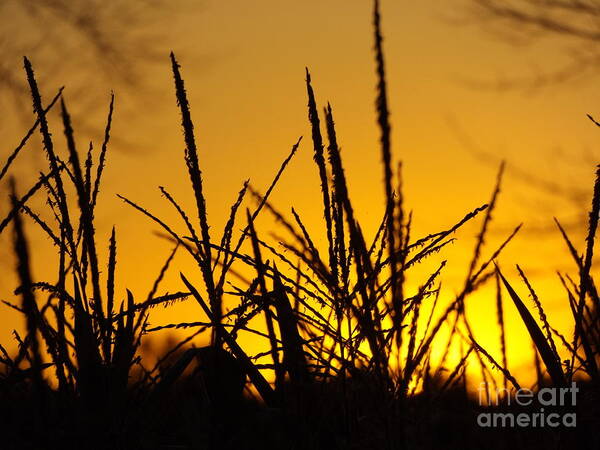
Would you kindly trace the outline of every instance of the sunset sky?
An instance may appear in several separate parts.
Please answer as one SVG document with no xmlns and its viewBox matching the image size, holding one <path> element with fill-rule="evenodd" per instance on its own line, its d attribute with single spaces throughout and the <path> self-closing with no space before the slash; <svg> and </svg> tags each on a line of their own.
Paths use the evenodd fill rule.
<svg viewBox="0 0 600 450">
<path fill-rule="evenodd" d="M 231 205 L 245 178 L 263 193 L 291 147 L 302 134 L 304 141 L 271 198 L 280 210 L 288 212 L 293 205 L 320 242 L 324 242 L 317 169 L 313 162 L 306 106 L 305 67 L 310 69 L 319 107 L 332 103 L 353 205 L 367 235 L 371 237 L 383 213 L 382 172 L 374 110 L 375 88 L 371 10 L 371 0 L 287 0 L 176 1 L 165 7 L 139 4 L 132 12 L 138 21 L 122 36 L 123 26 L 108 20 L 117 49 L 122 41 L 129 82 L 123 81 L 116 67 L 106 69 L 77 32 L 50 13 L 42 26 L 10 2 L 1 13 L 19 11 L 0 41 L 3 56 L 0 78 L 9 68 L 23 86 L 22 54 L 31 58 L 46 102 L 65 84 L 65 99 L 71 109 L 80 150 L 92 139 L 99 148 L 111 89 L 116 93 L 116 108 L 111 146 L 97 215 L 99 248 L 106 249 L 112 224 L 118 228 L 118 292 L 121 299 L 127 286 L 140 300 L 145 297 L 171 246 L 154 234 L 155 226 L 115 197 L 118 192 L 138 202 L 183 231 L 183 227 L 156 187 L 164 186 L 192 212 L 193 200 L 183 160 L 183 144 L 168 57 L 172 49 L 181 64 L 195 124 L 212 232 L 219 239 Z M 572 51 L 585 50 L 586 43 L 549 37 L 508 43 L 500 35 L 504 27 L 480 20 L 470 0 L 401 2 L 382 1 L 382 8 L 394 158 L 403 162 L 406 202 L 414 212 L 414 238 L 449 227 L 471 210 L 489 200 L 500 160 L 507 160 L 508 168 L 485 257 L 522 221 L 525 228 L 499 260 L 506 274 L 527 298 L 513 266 L 518 262 L 531 277 L 554 325 L 568 332 L 567 302 L 554 271 L 575 271 L 551 219 L 554 215 L 566 225 L 582 251 L 585 212 L 591 196 L 599 131 L 586 117 L 587 113 L 600 116 L 600 89 L 593 72 L 583 72 L 570 81 L 535 87 L 531 80 L 569 64 Z M 0 126 L 2 164 L 34 120 L 26 92 L 16 101 L 2 85 L 0 104 L 4 111 Z M 461 289 L 480 220 L 457 233 L 458 242 L 441 257 L 450 259 L 444 281 L 446 299 Z M 467 308 L 481 344 L 497 352 L 493 289 L 472 298 Z M 37 133 L 13 168 L 21 192 L 27 190 L 45 163 Z M 515 367 L 530 363 L 533 351 L 513 306 L 507 303 L 510 357 Z M 55 274 L 44 270 L 56 257 L 50 242 L 28 222 L 36 279 L 54 281 Z M 9 229 L 0 236 L 0 298 L 15 302 Z M 198 306 L 191 301 L 168 310 L 156 310 L 150 320 L 155 324 L 204 319 Z M 180 270 L 199 281 L 199 272 L 188 258 L 178 257 L 161 291 L 183 290 L 177 274 Z M 11 329 L 22 327 L 23 319 L 6 307 L 0 305 L 0 343 L 11 346 Z M 552 183 L 569 193 L 586 193 L 575 202 L 541 188 L 522 174 Z M 62 130 L 55 111 L 50 126 L 60 149 L 64 148 Z M 267 236 L 273 225 L 266 215 L 256 224 L 259 235 Z M 427 274 L 417 271 L 408 284 L 415 290 Z M 508 80 L 524 80 L 513 89 L 498 89 Z M 134 49 L 142 42 L 148 56 L 142 58 Z M 7 214 L 8 202 L 0 203 L 0 216 Z M 32 205 L 43 210 L 43 199 L 39 196 Z M 43 38 L 55 46 L 36 45 Z M 0 187 L 6 199 L 7 184 Z"/>
</svg>

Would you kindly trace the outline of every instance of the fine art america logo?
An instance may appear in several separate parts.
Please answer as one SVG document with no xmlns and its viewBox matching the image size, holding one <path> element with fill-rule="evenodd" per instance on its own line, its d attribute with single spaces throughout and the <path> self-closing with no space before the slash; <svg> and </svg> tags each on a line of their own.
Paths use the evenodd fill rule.
<svg viewBox="0 0 600 450">
<path fill-rule="evenodd" d="M 551 387 L 545 387 L 536 392 L 526 388 L 521 388 L 513 392 L 502 388 L 488 390 L 486 383 L 481 383 L 478 389 L 478 399 L 479 405 L 488 407 L 486 412 L 481 412 L 477 417 L 477 423 L 480 427 L 491 428 L 522 427 L 520 428 L 534 427 L 538 428 L 549 427 L 553 428 L 560 427 L 576 428 L 576 417 L 575 408 L 578 389 L 574 381 L 570 387 L 555 388 Z"/>
</svg>

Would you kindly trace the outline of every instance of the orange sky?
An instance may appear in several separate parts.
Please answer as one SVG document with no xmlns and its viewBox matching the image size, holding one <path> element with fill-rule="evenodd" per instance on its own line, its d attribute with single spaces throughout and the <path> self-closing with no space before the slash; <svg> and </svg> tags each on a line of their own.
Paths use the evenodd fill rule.
<svg viewBox="0 0 600 450">
<path fill-rule="evenodd" d="M 73 105 L 75 127 L 82 148 L 89 138 L 99 139 L 90 124 L 102 129 L 111 87 L 115 88 L 117 99 L 112 145 L 98 211 L 98 240 L 107 242 L 111 225 L 117 223 L 120 294 L 127 287 L 144 298 L 170 247 L 152 234 L 155 227 L 113 195 L 120 192 L 180 226 L 156 186 L 163 185 L 191 211 L 193 203 L 183 162 L 183 147 L 167 52 L 174 50 L 182 67 L 196 128 L 211 224 L 219 238 L 230 205 L 245 178 L 263 191 L 298 136 L 305 135 L 304 142 L 273 196 L 274 203 L 285 212 L 293 205 L 316 234 L 321 228 L 320 192 L 307 119 L 304 66 L 311 68 L 318 103 L 332 101 L 354 208 L 369 236 L 381 216 L 383 204 L 380 159 L 374 112 L 374 70 L 372 54 L 371 2 L 355 0 L 259 1 L 212 1 L 194 7 L 188 2 L 175 2 L 164 15 L 157 11 L 139 23 L 140 31 L 156 37 L 146 43 L 163 58 L 152 62 L 132 57 L 128 63 L 143 70 L 138 85 L 123 85 L 110 76 L 98 75 L 85 52 L 65 55 L 64 68 L 58 71 L 34 49 L 20 48 L 32 58 L 46 100 L 64 83 L 67 103 Z M 382 2 L 394 155 L 403 160 L 407 202 L 415 215 L 415 237 L 447 227 L 475 207 L 488 201 L 497 168 L 474 157 L 460 133 L 465 134 L 478 148 L 510 164 L 487 254 L 518 223 L 525 222 L 524 232 L 499 261 L 518 286 L 513 264 L 517 262 L 529 273 L 557 327 L 568 323 L 563 295 L 551 274 L 557 269 L 573 271 L 557 233 L 538 233 L 538 227 L 551 228 L 553 214 L 566 222 L 583 213 L 563 198 L 543 193 L 514 176 L 513 166 L 564 185 L 591 191 L 598 131 L 585 117 L 585 113 L 600 114 L 597 102 L 599 89 L 592 79 L 550 86 L 537 91 L 478 89 L 471 83 L 534 75 L 563 65 L 568 46 L 557 40 L 543 40 L 528 46 L 509 46 L 485 31 L 468 12 L 469 0 L 425 0 L 417 2 Z M 444 279 L 447 298 L 460 289 L 478 226 L 467 227 L 458 235 L 460 241 L 446 254 L 450 261 Z M 480 294 L 468 307 L 481 343 L 495 352 L 497 338 L 493 296 Z M 531 361 L 531 347 L 512 305 L 507 305 L 510 358 L 518 365 Z M 21 191 L 43 163 L 38 135 L 14 168 L 22 181 Z M 10 115 L 0 126 L 2 161 L 16 144 L 28 125 Z M 202 314 L 192 302 L 153 314 L 152 324 L 198 320 Z M 32 235 L 36 279 L 45 279 L 44 267 L 54 257 L 47 239 Z M 21 327 L 21 318 L 0 306 L 0 343 L 9 342 L 12 327 Z M 189 260 L 180 257 L 163 287 L 172 292 L 182 288 L 176 276 L 178 269 L 199 277 Z M 0 298 L 12 300 L 11 258 L 2 258 Z M 0 236 L 0 250 L 7 255 L 9 233 Z M 51 124 L 57 141 L 63 136 L 55 115 Z M 258 233 L 266 234 L 271 222 L 259 220 Z M 580 245 L 583 240 L 581 230 L 572 230 Z M 9 101 L 1 102 L 6 111 L 15 106 Z M 21 67 L 20 52 L 11 63 Z M 414 288 L 423 278 L 409 278 Z"/>
</svg>

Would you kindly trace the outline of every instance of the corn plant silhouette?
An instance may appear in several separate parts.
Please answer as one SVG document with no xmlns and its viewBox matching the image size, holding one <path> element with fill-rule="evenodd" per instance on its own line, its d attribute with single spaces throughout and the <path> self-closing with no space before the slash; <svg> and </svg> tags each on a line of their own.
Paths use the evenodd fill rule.
<svg viewBox="0 0 600 450">
<path fill-rule="evenodd" d="M 323 229 L 311 233 L 296 210 L 282 214 L 270 197 L 303 140 L 297 139 L 263 194 L 246 180 L 234 200 L 219 240 L 209 219 L 199 148 L 180 65 L 172 52 L 170 57 L 185 146 L 183 154 L 196 211 L 189 215 L 165 187 L 158 188 L 186 227 L 183 233 L 125 195 L 118 198 L 154 222 L 174 245 L 145 299 L 137 302 L 130 291 L 117 293 L 117 228 L 108 235 L 108 258 L 101 262 L 94 217 L 109 145 L 114 108 L 113 95 L 99 155 L 90 146 L 85 154 L 80 152 L 62 90 L 44 107 L 30 60 L 23 60 L 37 120 L 4 165 L 0 177 L 4 177 L 28 140 L 39 129 L 49 170 L 20 198 L 13 183 L 10 212 L 0 223 L 0 233 L 12 224 L 20 304 L 4 302 L 25 315 L 26 336 L 14 333 L 20 349 L 14 358 L 0 345 L 0 397 L 7 408 L 1 412 L 3 437 L 9 448 L 279 448 L 365 448 L 388 449 L 457 447 L 466 448 L 502 448 L 522 441 L 520 448 L 548 448 L 555 436 L 535 428 L 518 437 L 510 430 L 501 435 L 477 428 L 474 415 L 478 407 L 469 397 L 465 368 L 476 363 L 485 382 L 522 387 L 509 368 L 502 288 L 506 289 L 535 345 L 539 388 L 549 384 L 559 388 L 575 380 L 586 383 L 585 424 L 573 434 L 559 433 L 582 447 L 588 431 L 595 426 L 593 400 L 598 391 L 598 296 L 591 272 L 600 204 L 600 180 L 595 185 L 585 252 L 582 258 L 557 220 L 557 224 L 578 269 L 579 283 L 562 274 L 574 325 L 572 342 L 554 329 L 523 269 L 517 268 L 539 313 L 538 322 L 495 262 L 520 229 L 520 224 L 497 248 L 487 252 L 486 239 L 502 186 L 502 164 L 489 203 L 476 207 L 446 229 L 415 239 L 411 213 L 405 212 L 401 164 L 394 168 L 381 21 L 378 1 L 373 2 L 376 84 L 375 116 L 379 128 L 384 193 L 379 227 L 371 238 L 364 235 L 348 185 L 333 107 L 328 103 L 320 112 L 311 74 L 306 70 L 307 106 L 314 162 L 321 189 L 318 209 L 323 215 Z M 453 243 L 460 228 L 481 216 L 482 221 L 462 288 L 444 305 L 441 278 L 447 264 L 444 259 L 414 287 L 405 282 L 409 273 Z M 483 285 L 496 280 L 496 308 L 501 347 L 501 362 L 477 342 L 465 305 Z M 29 247 L 23 219 L 31 221 L 56 244 L 58 264 L 38 282 L 28 267 L 36 255 Z M 139 350 L 144 335 L 166 329 L 194 329 L 193 334 L 175 345 L 151 368 L 146 368 Z M 148 326 L 151 308 L 193 298 L 200 308 L 198 321 Z M 162 279 L 181 249 L 198 265 L 200 280 L 180 272 L 183 291 L 158 296 Z M 63 160 L 51 132 L 46 113 L 59 103 L 68 159 Z M 266 239 L 256 220 L 263 211 L 274 217 L 286 234 Z M 250 333 L 264 341 L 266 351 L 253 355 L 240 342 L 240 333 Z M 33 196 L 44 194 L 54 222 L 46 222 L 28 203 Z M 238 214 L 249 192 L 257 206 L 247 207 L 244 224 L 237 234 Z M 209 345 L 199 348 L 188 345 L 199 335 L 209 335 Z M 461 359 L 452 364 L 449 355 L 454 345 L 460 347 Z M 234 280 L 241 270 L 251 275 L 245 284 Z M 448 330 L 446 341 L 440 343 L 442 330 Z M 564 348 L 559 352 L 554 338 L 559 338 Z M 441 349 L 441 357 L 434 357 L 434 347 Z M 231 310 L 223 305 L 235 301 Z"/>
</svg>

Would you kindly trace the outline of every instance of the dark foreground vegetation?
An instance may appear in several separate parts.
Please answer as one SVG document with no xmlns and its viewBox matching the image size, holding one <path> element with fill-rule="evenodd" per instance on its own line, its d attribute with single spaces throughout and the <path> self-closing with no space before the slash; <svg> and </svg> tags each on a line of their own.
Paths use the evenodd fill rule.
<svg viewBox="0 0 600 450">
<path fill-rule="evenodd" d="M 411 218 L 403 206 L 400 166 L 393 168 L 380 21 L 376 2 L 374 18 L 377 83 L 376 115 L 380 130 L 385 203 L 380 226 L 374 238 L 365 236 L 356 217 L 347 184 L 331 105 L 319 110 L 308 71 L 306 82 L 315 166 L 320 178 L 322 196 L 317 203 L 324 219 L 325 250 L 318 249 L 297 212 L 285 217 L 268 199 L 301 142 L 297 141 L 263 194 L 244 182 L 220 238 L 209 224 L 193 123 L 180 69 L 174 55 L 170 55 L 185 144 L 185 160 L 196 210 L 186 212 L 164 187 L 160 192 L 180 216 L 183 234 L 128 197 L 119 198 L 155 224 L 173 242 L 173 249 L 146 299 L 115 291 L 118 235 L 97 236 L 94 216 L 109 144 L 113 107 L 111 100 L 105 136 L 99 151 L 78 149 L 62 90 L 44 106 L 30 61 L 23 61 L 37 120 L 0 172 L 3 179 L 24 145 L 39 129 L 49 168 L 25 194 L 10 181 L 12 207 L 0 224 L 0 232 L 11 232 L 19 284 L 14 291 L 20 301 L 4 304 L 23 313 L 27 332 L 15 335 L 19 351 L 12 356 L 0 345 L 0 447 L 6 449 L 82 448 L 115 449 L 293 449 L 463 449 L 600 448 L 597 432 L 599 421 L 598 359 L 600 346 L 600 300 L 591 272 L 595 237 L 600 209 L 600 171 L 594 188 L 588 235 L 582 257 L 557 220 L 558 229 L 572 253 L 575 278 L 561 274 L 573 322 L 573 336 L 563 336 L 552 327 L 535 292 L 521 268 L 517 270 L 538 311 L 538 321 L 494 262 L 520 229 L 516 228 L 499 247 L 488 251 L 484 244 L 502 182 L 502 166 L 489 202 L 473 210 L 445 230 L 416 238 L 411 235 Z M 518 411 L 507 395 L 495 407 L 480 407 L 464 375 L 467 364 L 480 366 L 482 380 L 515 393 L 521 387 L 507 367 L 502 293 L 517 307 L 536 349 L 537 390 L 547 387 L 565 388 L 577 381 L 576 427 L 480 428 L 477 414 Z M 482 223 L 462 289 L 449 304 L 438 303 L 445 260 L 414 290 L 404 285 L 407 273 L 452 242 L 455 232 L 472 219 Z M 141 356 L 140 345 L 147 335 L 159 329 L 148 326 L 151 308 L 186 299 L 197 302 L 203 312 L 194 321 L 172 325 L 193 331 L 190 337 L 174 345 L 152 368 Z M 496 358 L 478 344 L 465 313 L 465 302 L 486 283 L 496 283 L 498 328 L 503 349 Z M 40 228 L 55 244 L 57 255 L 41 281 L 32 279 L 29 262 L 37 256 L 29 247 L 24 223 Z M 160 295 L 160 284 L 177 251 L 185 251 L 197 264 L 203 279 L 193 281 L 181 272 L 181 292 Z M 271 214 L 286 231 L 288 238 L 272 243 L 254 225 L 258 214 Z M 265 355 L 250 355 L 237 341 L 240 333 L 253 333 L 269 343 Z M 46 117 L 52 107 L 60 107 L 66 146 L 59 151 Z M 27 204 L 32 196 L 45 196 L 54 221 L 46 221 Z M 234 276 L 241 265 L 255 273 L 247 284 Z M 198 335 L 210 336 L 210 346 L 197 348 L 190 344 Z M 448 356 L 453 345 L 461 349 L 463 357 L 454 365 Z M 247 195 L 255 200 L 255 208 L 239 211 Z M 98 248 L 109 245 L 108 261 L 100 261 Z M 432 347 L 444 349 L 441 359 L 432 359 Z M 442 340 L 440 330 L 447 328 L 451 333 Z M 265 377 L 266 371 L 275 375 L 272 384 Z"/>
</svg>

